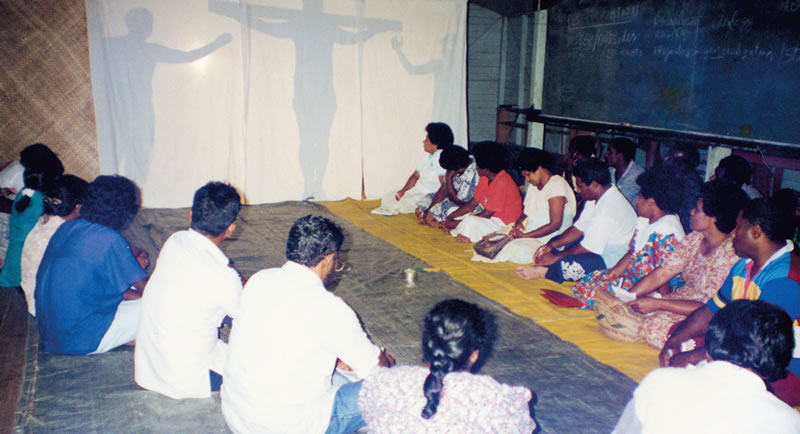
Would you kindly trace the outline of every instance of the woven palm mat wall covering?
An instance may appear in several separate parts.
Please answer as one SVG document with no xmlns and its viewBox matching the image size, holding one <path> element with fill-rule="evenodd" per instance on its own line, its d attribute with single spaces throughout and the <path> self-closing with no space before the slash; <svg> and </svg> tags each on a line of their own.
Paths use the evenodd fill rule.
<svg viewBox="0 0 800 434">
<path fill-rule="evenodd" d="M 302 202 L 243 207 L 234 239 L 221 246 L 247 278 L 261 268 L 279 266 L 285 261 L 284 250 L 288 230 L 295 219 L 311 213 L 332 218 L 342 225 L 346 235 L 343 258 L 348 268 L 336 278 L 334 291 L 355 309 L 375 343 L 386 347 L 401 364 L 419 364 L 422 318 L 434 304 L 447 298 L 460 298 L 477 304 L 489 310 L 495 318 L 499 335 L 492 355 L 481 371 L 505 383 L 525 385 L 537 394 L 536 419 L 543 432 L 610 432 L 636 384 L 614 369 L 596 362 L 572 345 L 559 339 L 528 319 L 517 316 L 440 272 L 419 273 L 415 287 L 407 287 L 402 272 L 406 267 L 426 267 L 425 263 L 334 216 L 321 206 Z M 96 356 L 61 356 L 38 352 L 35 323 L 31 328 L 25 377 L 17 424 L 20 430 L 141 431 L 222 431 L 226 429 L 221 413 L 218 393 L 212 399 L 176 401 L 138 388 L 133 381 L 133 352 L 127 349 Z M 154 264 L 157 250 L 171 233 L 188 226 L 188 209 L 174 210 L 142 210 L 125 234 L 129 241 L 148 250 Z"/>
<path fill-rule="evenodd" d="M 58 154 L 67 172 L 91 181 L 98 173 L 98 159 L 96 129 L 92 93 L 85 4 L 83 0 L 2 0 L 0 5 L 0 99 L 0 164 L 19 158 L 19 151 L 27 145 L 36 142 L 46 143 Z"/>
</svg>

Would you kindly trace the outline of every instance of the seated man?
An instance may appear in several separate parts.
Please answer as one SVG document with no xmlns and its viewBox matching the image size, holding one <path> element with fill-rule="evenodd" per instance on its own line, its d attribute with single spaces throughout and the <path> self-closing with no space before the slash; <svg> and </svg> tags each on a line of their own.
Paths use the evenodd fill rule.
<svg viewBox="0 0 800 434">
<path fill-rule="evenodd" d="M 191 229 L 174 233 L 164 244 L 142 299 L 142 318 L 135 351 L 135 380 L 141 387 L 158 392 L 175 399 L 190 398 L 206 398 L 220 387 L 227 353 L 225 343 L 218 339 L 218 328 L 226 315 L 235 317 L 243 284 L 236 270 L 229 266 L 230 261 L 220 249 L 220 244 L 232 234 L 236 226 L 235 222 L 240 210 L 240 196 L 232 186 L 217 182 L 210 182 L 196 191 L 190 213 Z"/>
<path fill-rule="evenodd" d="M 439 163 L 439 158 L 444 148 L 453 145 L 454 136 L 449 126 L 444 123 L 435 122 L 429 124 L 425 127 L 426 135 L 423 141 L 423 149 L 426 154 L 422 158 L 414 171 L 401 189 L 396 192 L 391 192 L 382 198 L 381 207 L 376 212 L 391 214 L 404 213 L 412 213 L 417 207 L 417 203 L 428 194 L 436 193 L 444 182 L 446 170 Z"/>
<path fill-rule="evenodd" d="M 350 433 L 365 425 L 356 404 L 362 381 L 337 387 L 332 382 L 334 368 L 351 369 L 354 376 L 364 378 L 376 365 L 391 366 L 395 361 L 371 342 L 364 332 L 355 313 L 343 300 L 326 290 L 325 285 L 333 275 L 344 236 L 339 226 L 325 218 L 308 215 L 297 220 L 290 230 L 286 247 L 287 262 L 281 267 L 259 271 L 247 283 L 242 296 L 238 315 L 230 336 L 228 361 L 221 391 L 223 416 L 233 432 L 330 433 Z"/>
<path fill-rule="evenodd" d="M 627 138 L 622 137 L 615 138 L 610 141 L 605 154 L 605 160 L 613 170 L 614 176 L 614 183 L 620 191 L 631 204 L 635 206 L 635 201 L 639 193 L 640 188 L 636 181 L 639 176 L 646 170 L 635 161 L 636 147 L 635 143 Z"/>
<path fill-rule="evenodd" d="M 678 325 L 665 344 L 660 354 L 661 366 L 684 366 L 698 362 L 706 358 L 706 351 L 699 339 L 706 331 L 713 314 L 736 299 L 763 300 L 775 304 L 786 310 L 795 321 L 795 331 L 799 336 L 797 325 L 800 318 L 800 258 L 792 254 L 793 244 L 787 238 L 792 234 L 793 224 L 785 207 L 772 200 L 762 198 L 754 200 L 745 206 L 738 217 L 733 246 L 735 251 L 742 259 L 734 265 L 718 292 L 706 305 L 697 309 Z M 777 396 L 793 406 L 800 405 L 800 359 L 797 351 L 788 369 L 790 374 L 786 378 L 771 385 Z"/>
<path fill-rule="evenodd" d="M 710 180 L 721 180 L 741 188 L 750 199 L 754 199 L 763 197 L 760 191 L 750 184 L 753 170 L 749 162 L 742 157 L 737 155 L 730 155 L 720 160 Z"/>
<path fill-rule="evenodd" d="M 102 353 L 135 340 L 140 318 L 140 298 L 145 285 L 147 276 L 144 270 L 149 263 L 145 252 L 134 254 L 126 241 L 118 232 L 132 220 L 139 208 L 138 188 L 132 181 L 121 176 L 98 176 L 88 187 L 87 194 L 81 202 L 80 218 L 63 223 L 52 237 L 45 251 L 36 277 L 35 298 L 41 349 L 48 352 L 75 354 Z"/>
<path fill-rule="evenodd" d="M 615 433 L 662 432 L 787 433 L 800 431 L 800 414 L 770 393 L 765 384 L 785 376 L 795 343 L 792 330 L 792 320 L 787 313 L 778 307 L 762 301 L 736 300 L 716 313 L 710 321 L 705 339 L 710 362 L 687 368 L 662 368 L 651 372 L 636 389 L 615 429 Z"/>
<path fill-rule="evenodd" d="M 575 281 L 594 271 L 604 269 L 615 264 L 625 255 L 636 226 L 637 216 L 630 204 L 612 183 L 608 167 L 604 162 L 596 158 L 590 158 L 579 162 L 574 171 L 575 182 L 579 194 L 587 201 L 579 219 L 570 227 L 560 235 L 549 240 L 546 244 L 539 248 L 534 256 L 535 265 L 517 267 L 517 274 L 524 279 L 535 279 L 544 277 L 558 283 L 568 280 Z"/>
</svg>

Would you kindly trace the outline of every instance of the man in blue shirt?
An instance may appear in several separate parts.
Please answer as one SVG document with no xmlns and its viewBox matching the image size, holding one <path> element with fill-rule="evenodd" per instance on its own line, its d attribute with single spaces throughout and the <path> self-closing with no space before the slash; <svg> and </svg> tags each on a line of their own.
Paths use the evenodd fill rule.
<svg viewBox="0 0 800 434">
<path fill-rule="evenodd" d="M 81 218 L 62 224 L 52 237 L 44 254 L 37 276 L 35 294 L 39 334 L 42 351 L 72 354 L 102 353 L 135 340 L 140 314 L 140 299 L 147 277 L 144 269 L 149 264 L 146 253 L 137 250 L 136 254 L 118 232 L 130 222 L 139 209 L 138 189 L 132 181 L 120 176 L 99 176 L 88 187 L 87 195 L 81 202 Z"/>
</svg>

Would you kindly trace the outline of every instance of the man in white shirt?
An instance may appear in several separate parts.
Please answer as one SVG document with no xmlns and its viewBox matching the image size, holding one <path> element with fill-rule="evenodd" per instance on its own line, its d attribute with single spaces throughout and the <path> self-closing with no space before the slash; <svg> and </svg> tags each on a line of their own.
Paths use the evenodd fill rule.
<svg viewBox="0 0 800 434">
<path fill-rule="evenodd" d="M 343 300 L 326 290 L 325 285 L 333 275 L 344 236 L 338 225 L 322 217 L 308 215 L 297 220 L 290 230 L 286 250 L 287 262 L 281 267 L 259 271 L 247 283 L 241 301 L 240 309 L 230 337 L 228 361 L 221 393 L 223 416 L 233 432 L 259 432 L 292 433 L 352 432 L 365 425 L 356 404 L 362 382 L 350 383 L 337 388 L 332 382 L 334 368 L 349 370 L 352 376 L 362 379 L 376 366 L 391 366 L 395 361 L 371 342 L 363 330 L 355 313 Z"/>
<path fill-rule="evenodd" d="M 375 210 L 374 213 L 392 215 L 399 213 L 412 213 L 417 207 L 417 203 L 426 196 L 439 190 L 440 186 L 444 183 L 446 171 L 439 163 L 440 156 L 443 149 L 454 144 L 454 136 L 451 129 L 446 123 L 434 122 L 425 126 L 426 134 L 423 144 L 424 155 L 418 164 L 415 170 L 409 177 L 403 187 L 399 190 L 390 192 L 382 198 L 381 207 Z"/>
<path fill-rule="evenodd" d="M 242 281 L 236 270 L 229 266 L 230 262 L 218 245 L 231 236 L 236 226 L 235 221 L 240 210 L 240 196 L 232 186 L 217 182 L 210 182 L 195 193 L 190 219 L 190 229 L 174 233 L 166 242 L 160 252 L 156 266 L 142 298 L 142 315 L 135 352 L 135 382 L 142 387 L 176 399 L 191 398 L 207 398 L 220 387 L 226 359 L 226 344 L 218 338 L 218 328 L 225 316 L 235 317 L 242 289 Z"/>
<path fill-rule="evenodd" d="M 785 376 L 795 342 L 792 330 L 792 319 L 783 309 L 763 301 L 737 300 L 730 303 L 711 318 L 705 340 L 705 346 L 711 361 L 684 368 L 661 368 L 650 373 L 638 387 L 616 426 L 615 433 L 664 433 L 687 432 L 710 433 L 800 433 L 800 414 L 769 391 L 764 383 L 777 380 Z"/>
<path fill-rule="evenodd" d="M 559 283 L 566 281 L 577 281 L 593 271 L 607 268 L 617 263 L 626 253 L 637 223 L 637 215 L 628 201 L 612 183 L 607 164 L 600 159 L 592 158 L 579 161 L 573 173 L 578 193 L 587 201 L 578 221 L 560 235 L 551 239 L 548 243 L 538 249 L 534 256 L 535 265 L 517 267 L 517 274 L 524 279 L 546 278 Z"/>
</svg>

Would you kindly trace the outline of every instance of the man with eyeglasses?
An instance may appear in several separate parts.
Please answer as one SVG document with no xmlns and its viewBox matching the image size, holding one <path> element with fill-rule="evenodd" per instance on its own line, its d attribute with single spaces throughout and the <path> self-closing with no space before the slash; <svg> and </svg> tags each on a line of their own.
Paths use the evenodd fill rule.
<svg viewBox="0 0 800 434">
<path fill-rule="evenodd" d="M 287 262 L 281 267 L 259 271 L 249 280 L 242 296 L 239 313 L 229 339 L 229 353 L 221 395 L 223 416 L 233 432 L 347 432 L 352 432 L 365 425 L 356 404 L 361 382 L 348 383 L 334 374 L 334 367 L 350 371 L 348 377 L 364 378 L 376 366 L 391 366 L 395 363 L 392 357 L 373 344 L 365 334 L 355 313 L 345 302 L 324 288 L 337 270 L 339 250 L 345 237 L 337 224 L 323 217 L 308 215 L 297 220 L 290 230 L 286 250 Z"/>
</svg>

